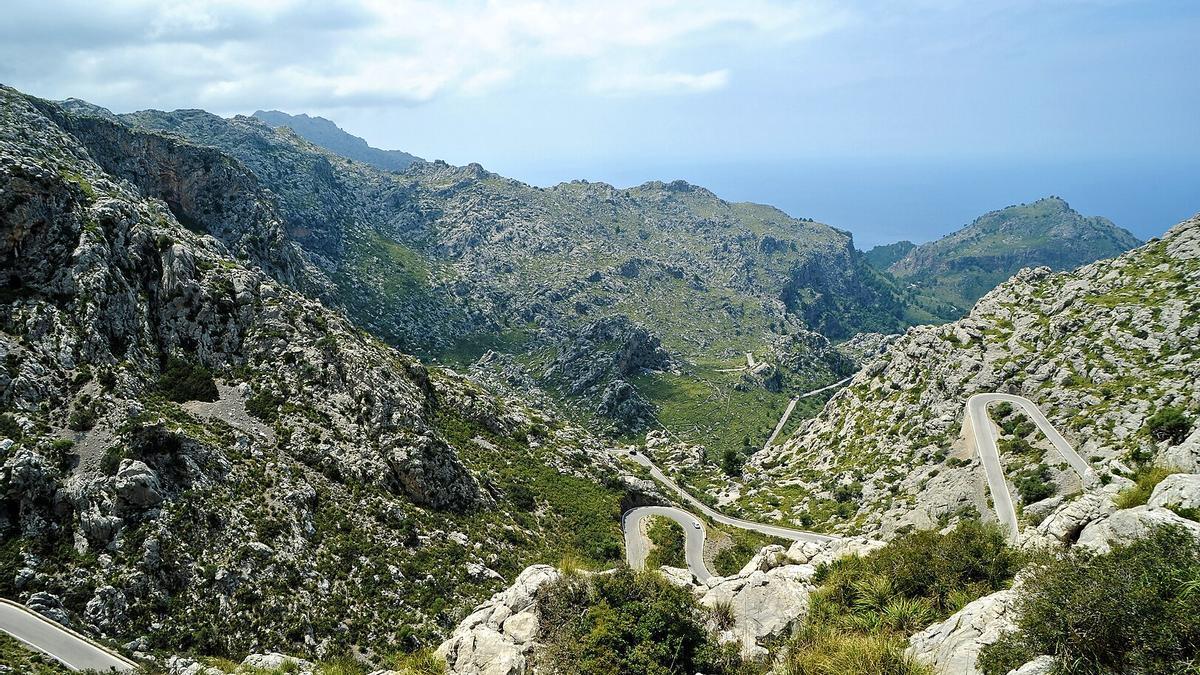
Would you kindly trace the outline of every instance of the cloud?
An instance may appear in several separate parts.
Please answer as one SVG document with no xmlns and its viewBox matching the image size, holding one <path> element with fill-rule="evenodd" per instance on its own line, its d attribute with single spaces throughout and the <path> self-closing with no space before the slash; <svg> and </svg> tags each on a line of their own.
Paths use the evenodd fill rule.
<svg viewBox="0 0 1200 675">
<path fill-rule="evenodd" d="M 246 110 L 264 106 L 287 108 L 420 104 L 444 96 L 475 96 L 509 86 L 575 87 L 594 94 L 648 95 L 714 91 L 731 81 L 731 65 L 720 58 L 748 45 L 802 41 L 836 30 L 853 18 L 847 11 L 826 0 L 579 0 L 573 2 L 544 0 L 352 0 L 262 0 L 252 3 L 229 0 L 115 0 L 103 3 L 79 0 L 17 0 L 5 4 L 6 20 L 0 28 L 0 80 L 52 97 L 79 96 L 122 110 L 137 107 L 201 106 L 220 111 Z M 701 59 L 693 49 L 698 43 L 712 46 Z"/>
<path fill-rule="evenodd" d="M 600 76 L 592 80 L 591 87 L 594 92 L 616 95 L 631 95 L 643 93 L 669 94 L 674 93 L 703 93 L 721 89 L 727 86 L 730 76 L 729 69 L 720 69 L 697 74 L 674 72 L 644 73 L 622 72 Z"/>
</svg>

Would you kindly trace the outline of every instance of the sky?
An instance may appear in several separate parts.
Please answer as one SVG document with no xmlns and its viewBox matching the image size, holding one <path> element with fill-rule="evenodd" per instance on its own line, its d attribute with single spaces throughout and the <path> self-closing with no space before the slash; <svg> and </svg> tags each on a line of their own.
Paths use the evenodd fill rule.
<svg viewBox="0 0 1200 675">
<path fill-rule="evenodd" d="M 372 144 L 460 164 L 479 162 L 489 169 L 539 186 L 579 178 L 627 186 L 654 179 L 686 179 L 729 199 L 762 202 L 851 231 L 860 247 L 902 239 L 929 240 L 959 227 L 986 211 L 1055 194 L 1088 215 L 1104 215 L 1146 239 L 1200 210 L 1200 2 L 1189 0 L 580 0 L 574 2 L 414 0 L 107 0 L 6 0 L 0 25 L 0 82 L 46 98 L 79 97 L 113 110 L 202 108 L 227 116 L 268 108 L 326 116 Z"/>
</svg>

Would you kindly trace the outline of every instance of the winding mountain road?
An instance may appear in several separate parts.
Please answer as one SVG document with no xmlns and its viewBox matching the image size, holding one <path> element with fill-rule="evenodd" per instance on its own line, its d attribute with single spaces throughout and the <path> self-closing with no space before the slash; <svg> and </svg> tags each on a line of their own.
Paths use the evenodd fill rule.
<svg viewBox="0 0 1200 675">
<path fill-rule="evenodd" d="M 840 386 L 850 381 L 851 376 L 831 384 L 793 397 L 789 402 L 784 412 L 772 433 L 764 444 L 762 449 L 767 450 L 774 442 L 786 424 L 798 402 L 802 399 L 817 395 Z"/>
<path fill-rule="evenodd" d="M 94 670 L 102 672 L 133 672 L 137 664 L 112 652 L 74 631 L 44 617 L 20 604 L 0 598 L 0 629 L 35 650 L 46 654 L 73 670 Z"/>
<path fill-rule="evenodd" d="M 682 526 L 686 536 L 685 555 L 689 569 L 698 580 L 703 581 L 712 576 L 703 561 L 703 546 L 707 531 L 702 521 L 691 513 L 674 507 L 650 506 L 631 509 L 622 515 L 622 524 L 626 545 L 626 558 L 629 565 L 635 569 L 642 569 L 649 550 L 649 543 L 639 527 L 641 520 L 650 515 L 660 515 L 674 520 Z M 660 469 L 643 453 L 636 451 L 628 452 L 613 451 L 649 469 L 651 476 L 675 493 L 685 502 L 715 522 L 792 541 L 829 542 L 837 537 L 773 525 L 758 523 L 728 516 L 708 506 L 690 494 Z M 843 381 L 804 395 L 811 395 L 835 387 Z M 698 530 L 693 525 L 698 522 L 702 525 Z"/>
<path fill-rule="evenodd" d="M 672 519 L 683 528 L 685 535 L 685 556 L 689 570 L 701 583 L 713 576 L 707 568 L 703 558 L 703 547 L 706 536 L 706 529 L 701 522 L 688 512 L 673 507 L 655 506 L 647 506 L 630 509 L 623 516 L 622 526 L 626 543 L 627 561 L 633 569 L 643 569 L 649 552 L 648 538 L 643 534 L 641 524 L 647 517 L 658 516 Z"/>
<path fill-rule="evenodd" d="M 1086 485 L 1098 478 L 1094 471 L 1083 458 L 1079 456 L 1066 440 L 1049 422 L 1037 406 L 1029 399 L 1016 395 L 996 393 L 984 393 L 971 396 L 966 403 L 967 412 L 964 416 L 964 431 L 980 456 L 998 520 L 1007 531 L 1011 540 L 1016 541 L 1019 534 L 1019 525 L 1013 501 L 1000 461 L 994 427 L 988 412 L 988 405 L 995 402 L 1005 402 L 1015 405 L 1027 414 Z"/>
</svg>

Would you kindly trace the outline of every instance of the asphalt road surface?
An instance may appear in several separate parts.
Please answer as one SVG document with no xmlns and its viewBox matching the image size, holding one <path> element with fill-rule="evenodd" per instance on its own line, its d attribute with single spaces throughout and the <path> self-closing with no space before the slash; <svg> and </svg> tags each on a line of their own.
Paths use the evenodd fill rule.
<svg viewBox="0 0 1200 675">
<path fill-rule="evenodd" d="M 995 402 L 1007 402 L 1023 410 L 1045 435 L 1074 471 L 1079 475 L 1085 486 L 1097 478 L 1094 471 L 1083 458 L 1079 456 L 1065 439 L 1048 421 L 1044 415 L 1031 400 L 1016 395 L 995 393 L 985 393 L 971 396 L 967 402 L 967 419 L 970 433 L 983 464 L 989 488 L 998 519 L 1007 532 L 1011 540 L 1016 541 L 1019 531 L 1017 516 L 1000 461 L 993 424 L 987 410 L 989 404 Z"/>
<path fill-rule="evenodd" d="M 660 506 L 647 506 L 632 509 L 624 514 L 622 523 L 625 539 L 628 563 L 634 569 L 644 569 L 646 559 L 649 552 L 649 542 L 647 537 L 642 534 L 641 523 L 646 517 L 659 516 L 673 520 L 683 528 L 685 535 L 685 556 L 689 570 L 701 583 L 712 576 L 707 568 L 703 559 L 703 547 L 706 536 L 706 530 L 703 524 L 691 514 L 677 508 Z"/>
<path fill-rule="evenodd" d="M 0 598 L 0 629 L 32 648 L 46 654 L 62 663 L 72 670 L 86 670 L 131 672 L 136 668 L 135 664 L 88 640 L 79 634 L 16 603 Z"/>
</svg>

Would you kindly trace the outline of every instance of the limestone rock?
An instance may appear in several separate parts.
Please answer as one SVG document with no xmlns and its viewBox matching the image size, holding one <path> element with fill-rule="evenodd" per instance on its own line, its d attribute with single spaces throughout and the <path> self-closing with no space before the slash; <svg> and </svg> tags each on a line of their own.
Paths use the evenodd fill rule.
<svg viewBox="0 0 1200 675">
<path fill-rule="evenodd" d="M 1155 487 L 1147 505 L 1154 507 L 1174 507 L 1186 509 L 1200 509 L 1200 474 L 1174 474 L 1168 476 Z"/>
<path fill-rule="evenodd" d="M 1055 665 L 1055 661 L 1053 657 L 1048 655 L 1042 655 L 1011 671 L 1006 675 L 1050 675 L 1053 671 Z"/>
<path fill-rule="evenodd" d="M 445 659 L 449 673 L 465 675 L 520 675 L 525 672 L 527 657 L 534 647 L 538 626 L 535 602 L 538 591 L 544 585 L 560 578 L 561 572 L 547 565 L 534 565 L 524 570 L 509 588 L 496 594 L 487 602 L 478 607 L 458 625 L 450 637 L 437 648 L 436 654 Z"/>
<path fill-rule="evenodd" d="M 718 638 L 723 642 L 740 641 L 743 654 L 756 658 L 764 657 L 767 651 L 760 643 L 783 634 L 806 614 L 812 588 L 811 581 L 816 569 L 809 565 L 781 565 L 765 571 L 757 569 L 731 577 L 710 579 L 706 587 L 696 589 L 700 604 L 711 608 L 726 603 L 733 609 L 733 626 L 721 632 Z M 781 549 L 773 552 L 778 557 L 782 547 L 769 547 Z"/>
<path fill-rule="evenodd" d="M 315 667 L 311 662 L 287 655 L 278 653 L 267 653 L 265 654 L 249 654 L 241 663 L 242 667 L 271 671 L 281 671 L 287 667 L 292 672 L 304 674 L 311 674 Z"/>
<path fill-rule="evenodd" d="M 1090 523 L 1115 511 L 1112 495 L 1106 492 L 1088 492 L 1077 499 L 1059 505 L 1035 527 L 1022 532 L 1022 546 L 1028 548 L 1044 545 L 1058 545 L 1063 546 L 1073 544 L 1085 527 Z"/>
<path fill-rule="evenodd" d="M 1183 518 L 1168 509 L 1146 505 L 1117 511 L 1107 517 L 1094 521 L 1085 528 L 1080 535 L 1077 545 L 1102 553 L 1109 551 L 1114 544 L 1127 544 L 1150 534 L 1154 529 L 1166 525 L 1180 526 L 1196 537 L 1200 539 L 1200 523 Z"/>
<path fill-rule="evenodd" d="M 975 600 L 944 621 L 933 625 L 910 637 L 907 653 L 915 659 L 930 666 L 940 675 L 981 675 L 975 664 L 978 654 L 984 647 L 997 641 L 1003 633 L 1014 628 L 1013 617 L 1013 606 L 1018 591 L 1015 584 L 1013 589 L 1003 590 Z"/>
<path fill-rule="evenodd" d="M 157 474 L 145 463 L 139 460 L 123 459 L 116 475 L 115 489 L 118 496 L 123 502 L 135 508 L 144 509 L 158 505 L 162 500 L 161 490 Z"/>
</svg>

